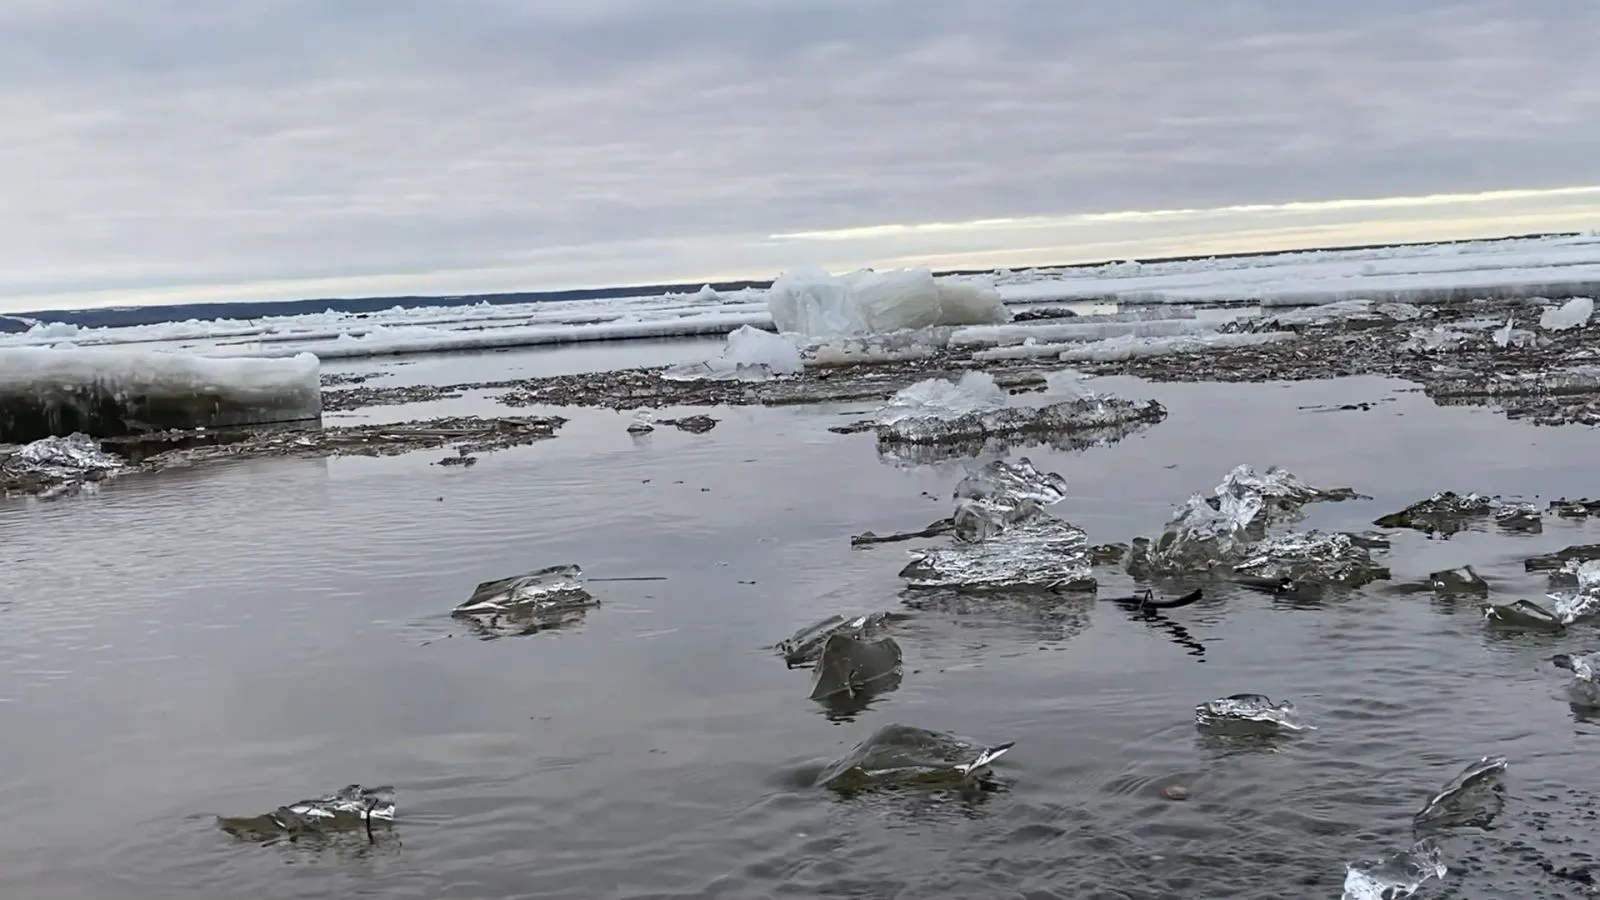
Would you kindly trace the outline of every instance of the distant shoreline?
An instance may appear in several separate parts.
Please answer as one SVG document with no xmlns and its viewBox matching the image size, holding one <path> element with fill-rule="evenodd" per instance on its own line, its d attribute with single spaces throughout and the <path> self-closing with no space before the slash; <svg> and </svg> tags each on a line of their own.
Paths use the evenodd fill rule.
<svg viewBox="0 0 1600 900">
<path fill-rule="evenodd" d="M 493 305 L 611 299 L 672 294 L 691 294 L 703 288 L 705 281 L 539 291 L 452 295 L 407 295 L 266 301 L 209 302 L 86 309 L 56 309 L 0 314 L 0 332 L 26 330 L 26 320 L 77 325 L 81 327 L 131 327 L 187 320 L 248 319 L 314 314 L 330 310 L 355 315 L 377 313 L 397 306 L 447 308 L 487 303 Z M 1200 260 L 1282 256 L 1296 253 L 1361 251 L 1376 249 L 1503 242 L 1580 236 L 1581 232 L 1549 232 L 1477 238 L 1313 247 L 1263 251 L 1246 251 L 1140 258 L 1143 263 L 1164 263 Z M 718 293 L 771 287 L 772 279 L 712 282 L 708 285 Z M 1014 267 L 1018 269 L 1085 269 L 1121 261 L 1112 259 L 1100 261 Z M 937 275 L 980 275 L 1005 267 L 936 270 Z"/>
</svg>

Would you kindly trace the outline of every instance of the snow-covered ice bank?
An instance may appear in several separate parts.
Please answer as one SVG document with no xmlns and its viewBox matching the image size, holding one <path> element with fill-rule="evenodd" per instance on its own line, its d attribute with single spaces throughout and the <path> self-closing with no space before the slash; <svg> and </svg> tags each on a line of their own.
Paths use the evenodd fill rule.
<svg viewBox="0 0 1600 900">
<path fill-rule="evenodd" d="M 320 361 L 308 352 L 286 359 L 219 359 L 143 350 L 0 348 L 0 442 L 25 443 L 44 438 L 82 432 L 97 438 L 173 428 L 185 429 L 319 420 L 321 413 Z"/>
<path fill-rule="evenodd" d="M 480 350 L 562 343 L 726 334 L 743 326 L 802 334 L 814 344 L 869 340 L 913 328 L 977 326 L 965 339 L 981 334 L 1001 346 L 1029 338 L 1056 342 L 1094 322 L 1052 322 L 1062 336 L 1009 336 L 1010 307 L 1050 302 L 1098 301 L 1158 305 L 1243 301 L 1274 307 L 1315 305 L 1346 300 L 1430 303 L 1477 297 L 1548 297 L 1556 300 L 1600 295 L 1600 235 L 1155 262 L 998 272 L 991 276 L 936 276 L 926 268 L 835 275 L 809 268 L 784 273 L 770 289 L 748 288 L 723 294 L 708 289 L 692 294 L 451 307 L 419 305 L 361 314 L 334 312 L 242 320 L 187 321 L 125 328 L 90 328 L 43 322 L 23 333 L 0 333 L 0 347 L 154 343 L 207 356 L 289 356 L 308 351 L 327 359 L 430 352 Z M 1167 312 L 1143 310 L 1115 313 L 1128 322 L 1185 319 L 1178 307 Z M 1142 337 L 1175 336 L 1187 326 L 1169 324 L 1125 329 Z M 876 348 L 853 344 L 847 355 L 877 356 Z"/>
<path fill-rule="evenodd" d="M 1444 303 L 1476 298 L 1572 297 L 1600 295 L 1600 235 L 1336 251 L 1313 251 L 1262 256 L 1143 263 L 1131 261 L 1081 268 L 1037 269 L 997 275 L 996 287 L 1007 304 L 1095 299 L 1140 304 L 1247 301 L 1267 306 L 1302 306 L 1356 299 L 1417 303 Z"/>
</svg>

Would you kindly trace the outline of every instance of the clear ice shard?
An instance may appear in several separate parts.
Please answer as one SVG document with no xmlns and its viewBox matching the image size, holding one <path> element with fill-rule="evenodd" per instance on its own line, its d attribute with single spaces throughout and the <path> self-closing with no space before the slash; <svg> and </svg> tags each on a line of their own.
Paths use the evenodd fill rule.
<svg viewBox="0 0 1600 900">
<path fill-rule="evenodd" d="M 1428 879 L 1443 878 L 1448 872 L 1448 867 L 1443 863 L 1441 849 L 1430 837 L 1418 841 L 1407 850 L 1391 852 L 1373 861 L 1347 864 L 1342 896 L 1342 900 L 1397 900 L 1413 895 Z"/>
<path fill-rule="evenodd" d="M 1043 473 L 1024 456 L 1013 463 L 1002 460 L 993 461 L 960 481 L 954 493 L 956 503 L 953 518 L 955 541 L 951 546 L 910 551 L 912 559 L 899 575 L 912 587 L 989 589 L 1011 587 L 1086 589 L 1094 584 L 1087 537 L 1083 530 L 1043 511 L 1042 506 L 1058 502 L 1066 496 L 1066 481 L 1057 473 Z"/>
<path fill-rule="evenodd" d="M 1228 730 L 1242 727 L 1253 730 L 1283 731 L 1296 732 L 1315 729 L 1301 720 L 1296 706 L 1290 701 L 1275 702 L 1265 695 L 1250 693 L 1242 693 L 1201 703 L 1195 707 L 1195 722 L 1197 726 L 1209 729 Z"/>
<path fill-rule="evenodd" d="M 1379 518 L 1372 523 L 1381 528 L 1409 528 L 1431 534 L 1435 533 L 1450 534 L 1463 530 L 1473 521 L 1489 516 L 1497 506 L 1492 498 L 1475 493 L 1459 494 L 1452 491 L 1441 491 L 1400 511 Z"/>
<path fill-rule="evenodd" d="M 1242 496 L 1253 493 L 1276 504 L 1297 506 L 1320 501 L 1340 501 L 1354 499 L 1361 496 L 1349 488 L 1318 488 L 1306 482 L 1287 470 L 1275 465 L 1259 473 L 1249 464 L 1240 464 L 1228 473 L 1214 491 L 1219 499 L 1227 495 Z"/>
<path fill-rule="evenodd" d="M 991 763 L 1013 747 L 1013 743 L 986 745 L 952 734 L 897 724 L 888 724 L 874 732 L 839 759 L 817 774 L 814 785 L 841 791 L 852 791 L 875 787 L 958 784 L 985 774 Z"/>
<path fill-rule="evenodd" d="M 1469 764 L 1433 795 L 1413 817 L 1413 827 L 1418 833 L 1454 827 L 1484 827 L 1499 814 L 1504 804 L 1502 777 L 1508 766 L 1507 758 L 1495 755 L 1483 757 Z"/>
<path fill-rule="evenodd" d="M 520 575 L 479 584 L 468 599 L 453 609 L 452 616 L 472 621 L 485 636 L 505 636 L 515 634 L 527 634 L 573 621 L 600 602 L 584 587 L 582 569 L 574 563 L 544 568 Z"/>
<path fill-rule="evenodd" d="M 809 699 L 822 702 L 863 699 L 892 690 L 898 686 L 902 671 L 903 654 L 897 642 L 890 636 L 884 635 L 869 639 L 861 639 L 837 632 L 828 637 L 816 662 Z"/>
<path fill-rule="evenodd" d="M 352 784 L 332 794 L 320 798 L 297 801 L 280 807 L 272 812 L 251 818 L 220 817 L 219 823 L 224 829 L 242 836 L 270 836 L 274 834 L 298 834 L 346 830 L 371 826 L 375 822 L 392 823 L 396 815 L 395 789 L 391 786 L 364 788 L 358 784 Z"/>
<path fill-rule="evenodd" d="M 1499 624 L 1523 627 L 1563 628 L 1600 612 L 1600 561 L 1590 560 L 1575 565 L 1571 572 L 1577 586 L 1570 590 L 1546 594 L 1550 603 L 1548 607 L 1526 599 L 1514 603 L 1487 606 L 1484 611 L 1486 620 Z"/>
</svg>

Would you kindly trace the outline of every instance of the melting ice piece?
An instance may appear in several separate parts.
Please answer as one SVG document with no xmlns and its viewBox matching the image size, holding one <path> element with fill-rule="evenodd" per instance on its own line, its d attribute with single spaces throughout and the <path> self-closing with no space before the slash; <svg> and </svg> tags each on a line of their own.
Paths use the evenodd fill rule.
<svg viewBox="0 0 1600 900">
<path fill-rule="evenodd" d="M 1450 491 L 1444 491 L 1409 506 L 1399 512 L 1387 515 L 1375 520 L 1373 524 L 1381 528 L 1409 528 L 1429 533 L 1451 534 L 1463 530 L 1470 521 L 1489 516 L 1496 505 L 1490 498 L 1475 493 L 1460 495 Z"/>
<path fill-rule="evenodd" d="M 890 723 L 880 728 L 816 776 L 815 785 L 845 792 L 877 787 L 958 784 L 984 775 L 991 763 L 1014 746 L 1014 742 L 985 746 L 956 735 Z"/>
<path fill-rule="evenodd" d="M 817 660 L 809 699 L 824 702 L 839 700 L 852 701 L 882 694 L 897 687 L 902 673 L 902 652 L 897 642 L 887 635 L 868 640 L 861 639 L 836 632 L 828 637 Z"/>
<path fill-rule="evenodd" d="M 1315 729 L 1300 720 L 1297 708 L 1290 700 L 1276 703 L 1263 694 L 1241 693 L 1219 699 L 1207 701 L 1195 707 L 1195 722 L 1198 727 L 1221 730 L 1235 730 L 1241 726 L 1250 730 L 1286 731 L 1295 732 Z"/>
<path fill-rule="evenodd" d="M 1006 405 L 1007 395 L 990 374 L 979 371 L 968 371 L 957 382 L 934 377 L 917 382 L 897 392 L 878 412 L 876 420 L 881 426 L 892 426 L 903 421 L 919 419 L 950 420 L 999 409 Z"/>
<path fill-rule="evenodd" d="M 861 640 L 870 638 L 884 630 L 890 621 L 891 615 L 887 612 L 874 612 L 848 618 L 835 614 L 802 629 L 789 638 L 778 643 L 775 648 L 784 658 L 790 667 L 815 663 L 828 640 L 835 635 L 842 635 Z"/>
<path fill-rule="evenodd" d="M 1354 587 L 1389 577 L 1388 570 L 1374 561 L 1369 550 L 1345 534 L 1308 531 L 1273 536 L 1251 547 L 1248 555 L 1234 566 L 1234 573 L 1255 577 L 1305 583 L 1339 584 Z"/>
<path fill-rule="evenodd" d="M 520 575 L 479 584 L 469 598 L 453 610 L 452 616 L 472 621 L 486 637 L 531 633 L 571 622 L 582 616 L 587 609 L 599 605 L 599 601 L 584 588 L 581 568 L 573 563 L 548 567 Z"/>
<path fill-rule="evenodd" d="M 1594 313 L 1594 299 L 1585 297 L 1571 299 L 1559 307 L 1548 307 L 1541 313 L 1539 324 L 1542 329 L 1553 331 L 1559 331 L 1586 326 Z"/>
<path fill-rule="evenodd" d="M 328 796 L 287 804 L 270 813 L 254 817 L 219 817 L 218 822 L 223 829 L 239 836 L 268 837 L 278 834 L 298 834 L 372 827 L 372 823 L 392 823 L 396 814 L 395 791 L 391 786 L 364 788 L 358 784 L 352 784 Z"/>
<path fill-rule="evenodd" d="M 1458 351 L 1481 341 L 1482 336 L 1441 325 L 1429 328 L 1417 329 L 1412 332 L 1408 339 L 1401 344 L 1399 349 L 1403 352 L 1421 354 L 1444 353 Z"/>
<path fill-rule="evenodd" d="M 1066 481 L 1059 473 L 1043 473 L 1025 456 L 1012 463 L 997 459 L 957 483 L 954 493 L 956 507 L 952 519 L 954 533 L 959 540 L 970 542 L 983 540 L 1002 532 L 1009 526 L 1033 517 L 1042 505 L 1056 504 L 1066 497 Z"/>
<path fill-rule="evenodd" d="M 1095 585 L 1085 531 L 1060 519 L 1040 513 L 1025 521 L 1009 525 L 1003 533 L 978 542 L 958 543 L 952 546 L 909 551 L 912 561 L 898 574 L 915 588 L 992 589 L 1011 587 L 1056 590 L 1088 590 Z"/>
<path fill-rule="evenodd" d="M 1430 878 L 1442 878 L 1449 873 L 1438 844 L 1429 838 L 1424 838 L 1405 851 L 1395 851 L 1373 861 L 1347 864 L 1342 896 L 1342 900 L 1398 900 L 1412 895 Z"/>
<path fill-rule="evenodd" d="M 1484 756 L 1466 767 L 1434 794 L 1414 816 L 1413 825 L 1418 832 L 1454 827 L 1483 827 L 1490 823 L 1503 808 L 1504 798 L 1501 777 L 1509 764 L 1505 756 Z"/>
<path fill-rule="evenodd" d="M 930 328 L 897 331 L 880 334 L 836 337 L 810 341 L 800 351 L 807 367 L 832 367 L 900 362 L 931 358 L 948 346 L 953 329 L 944 325 Z"/>
<path fill-rule="evenodd" d="M 1351 329 L 1391 325 L 1398 322 L 1415 320 L 1422 317 L 1423 311 L 1415 305 L 1397 302 L 1381 302 L 1359 299 L 1338 301 L 1314 306 L 1270 312 L 1230 322 L 1223 326 L 1223 331 L 1250 332 L 1274 331 L 1284 329 L 1298 330 L 1303 328 L 1336 325 Z"/>
<path fill-rule="evenodd" d="M 726 345 L 721 355 L 703 362 L 679 364 L 668 369 L 661 375 L 664 379 L 677 381 L 712 380 L 764 381 L 780 375 L 798 374 L 803 366 L 798 346 L 790 338 L 746 325 L 728 334 Z"/>
<path fill-rule="evenodd" d="M 646 434 L 654 431 L 654 413 L 648 410 L 638 410 L 626 430 L 630 434 Z"/>
<path fill-rule="evenodd" d="M 1559 631 L 1565 629 L 1565 624 L 1559 616 L 1540 605 L 1525 599 L 1506 604 L 1487 604 L 1484 609 L 1484 618 L 1489 624 L 1510 629 L 1527 629 L 1545 631 Z"/>
</svg>

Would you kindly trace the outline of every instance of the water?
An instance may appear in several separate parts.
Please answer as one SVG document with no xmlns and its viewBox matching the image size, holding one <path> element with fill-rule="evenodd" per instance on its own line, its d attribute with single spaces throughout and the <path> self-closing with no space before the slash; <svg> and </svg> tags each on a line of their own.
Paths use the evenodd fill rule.
<svg viewBox="0 0 1600 900">
<path fill-rule="evenodd" d="M 1410 846 L 1411 815 L 1464 764 L 1489 753 L 1510 757 L 1506 808 L 1492 832 L 1442 838 L 1451 872 L 1435 897 L 1547 897 L 1582 888 L 1539 873 L 1536 859 L 1569 866 L 1588 848 L 1598 800 L 1589 780 L 1597 727 L 1568 707 L 1550 654 L 1594 649 L 1589 627 L 1563 638 L 1486 633 L 1476 603 L 1370 588 L 1314 606 L 1223 590 L 1172 614 L 1204 654 L 1108 603 L 925 610 L 892 632 L 905 653 L 905 683 L 853 722 L 833 723 L 806 696 L 810 681 L 764 648 L 828 613 L 897 608 L 904 544 L 851 550 L 850 533 L 920 527 L 948 512 L 960 465 L 911 470 L 880 463 L 871 436 L 827 433 L 848 407 L 725 410 L 714 432 L 626 435 L 627 415 L 579 411 L 557 440 L 486 456 L 471 470 L 430 467 L 431 452 L 398 458 L 244 462 L 112 482 L 93 496 L 0 506 L 0 861 L 9 895 L 32 900 L 258 898 L 984 897 L 1073 898 L 1338 897 L 1344 862 Z M 1235 463 L 1280 464 L 1318 486 L 1352 486 L 1375 499 L 1308 506 L 1306 527 L 1357 527 L 1439 490 L 1595 496 L 1592 430 L 1527 428 L 1482 410 L 1438 408 L 1400 384 L 1373 379 L 1290 385 L 1154 385 L 1104 378 L 1095 387 L 1166 404 L 1169 420 L 1124 443 L 1079 454 L 1026 451 L 1039 466 L 1067 477 L 1070 497 L 1052 508 L 1100 542 L 1153 533 L 1192 490 L 1210 490 Z M 925 794 L 836 798 L 808 787 L 817 768 L 890 720 L 1017 746 L 994 767 L 1007 789 L 975 799 Z M 591 583 L 604 604 L 570 629 L 483 643 L 446 616 L 481 581 L 571 561 L 592 577 L 661 576 L 667 580 Z M 393 836 L 321 846 L 241 844 L 215 828 L 213 814 L 253 815 L 354 782 L 397 786 L 399 810 Z M 1543 536 L 1464 533 L 1443 541 L 1402 533 L 1392 559 L 1396 583 L 1471 562 L 1501 600 L 1542 596 L 1543 580 L 1523 575 L 1522 557 L 1600 538 L 1580 525 L 1548 519 Z M 1238 746 L 1196 732 L 1194 704 L 1243 691 L 1291 700 L 1317 729 L 1274 744 Z M 1312 412 L 1299 407 L 1383 399 L 1372 412 Z M 1161 799 L 1167 785 L 1189 788 L 1186 803 Z M 1134 586 L 1113 577 L 1101 592 L 1126 596 Z"/>
</svg>

